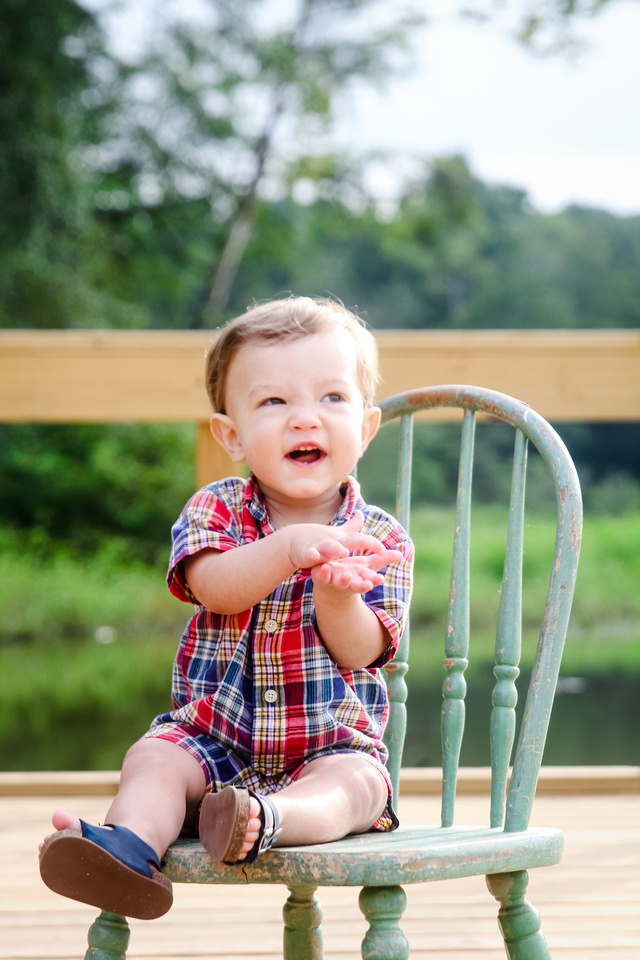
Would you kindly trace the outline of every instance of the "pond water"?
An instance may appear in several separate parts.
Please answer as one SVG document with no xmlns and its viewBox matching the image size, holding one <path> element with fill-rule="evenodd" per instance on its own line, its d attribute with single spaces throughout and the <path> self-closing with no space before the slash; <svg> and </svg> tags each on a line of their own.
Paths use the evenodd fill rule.
<svg viewBox="0 0 640 960">
<path fill-rule="evenodd" d="M 41 695 L 29 710 L 5 717 L 4 727 L 0 726 L 0 770 L 93 770 L 119 768 L 127 747 L 148 728 L 149 719 L 166 708 L 166 684 L 157 689 L 153 684 L 115 706 L 108 699 L 98 700 L 90 693 L 65 704 L 57 703 L 53 690 Z M 560 677 L 544 758 L 546 765 L 640 765 L 640 673 L 617 671 Z M 409 674 L 408 727 L 403 762 L 405 766 L 441 766 L 440 717 L 442 698 L 440 676 L 425 684 Z M 476 663 L 467 672 L 468 687 L 466 728 L 460 763 L 467 766 L 489 766 L 489 727 L 493 682 L 492 665 Z M 528 677 L 523 673 L 519 681 L 518 720 L 522 712 Z"/>
<path fill-rule="evenodd" d="M 585 673 L 578 677 L 560 677 L 543 760 L 545 765 L 640 765 L 640 674 L 610 673 Z M 441 766 L 440 734 L 441 682 L 413 685 L 409 679 L 407 734 L 403 759 L 403 766 Z M 485 670 L 478 669 L 468 680 L 465 733 L 460 763 L 467 766 L 486 766 L 490 764 L 489 741 L 489 725 L 494 678 L 490 667 Z M 518 721 L 522 713 L 529 677 L 523 672 L 519 682 Z"/>
</svg>

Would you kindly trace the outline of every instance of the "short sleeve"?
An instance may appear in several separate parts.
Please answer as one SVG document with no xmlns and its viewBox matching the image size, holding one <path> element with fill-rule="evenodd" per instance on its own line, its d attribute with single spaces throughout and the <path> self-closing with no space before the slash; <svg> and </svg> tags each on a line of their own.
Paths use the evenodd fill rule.
<svg viewBox="0 0 640 960">
<path fill-rule="evenodd" d="M 364 595 L 365 602 L 375 613 L 390 635 L 390 644 L 380 657 L 370 667 L 381 667 L 395 656 L 400 639 L 404 631 L 409 611 L 413 581 L 414 546 L 408 535 L 394 519 L 383 514 L 375 518 L 365 515 L 365 523 L 362 530 L 381 540 L 387 549 L 400 551 L 403 560 L 384 569 L 384 582 Z"/>
<path fill-rule="evenodd" d="M 171 593 L 182 601 L 194 604 L 199 603 L 189 588 L 184 575 L 182 561 L 188 556 L 194 555 L 204 549 L 227 550 L 236 548 L 242 540 L 242 501 L 244 482 L 239 478 L 230 478 L 202 489 L 189 500 L 171 530 L 172 546 L 167 581 Z"/>
</svg>

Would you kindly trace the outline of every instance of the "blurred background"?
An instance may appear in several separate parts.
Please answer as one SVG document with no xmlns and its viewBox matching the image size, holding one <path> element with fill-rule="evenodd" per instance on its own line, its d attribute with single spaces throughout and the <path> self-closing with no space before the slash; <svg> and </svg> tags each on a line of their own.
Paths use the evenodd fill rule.
<svg viewBox="0 0 640 960">
<path fill-rule="evenodd" d="M 39 329 L 210 329 L 244 309 L 250 301 L 289 294 L 335 295 L 360 312 L 374 329 L 640 328 L 640 126 L 638 119 L 640 4 L 621 0 L 482 0 L 402 3 L 389 0 L 84 0 L 0 0 L 0 327 Z M 0 725 L 0 767 L 5 770 L 118 768 L 126 747 L 168 703 L 171 659 L 190 610 L 168 596 L 164 581 L 171 525 L 194 488 L 194 436 L 191 424 L 60 425 L 0 424 L 0 669 L 5 682 Z M 640 763 L 637 693 L 640 676 L 640 427 L 637 423 L 556 424 L 579 467 L 587 514 L 581 569 L 546 763 Z M 458 435 L 455 425 L 420 426 L 417 439 L 417 585 L 413 633 L 408 764 L 437 766 L 441 666 Z M 505 508 L 504 461 L 510 452 L 498 425 L 485 425 L 477 440 L 485 459 L 475 485 L 478 514 L 473 561 L 477 581 L 468 706 L 474 736 L 493 680 L 491 621 L 498 603 Z M 544 485 L 532 484 L 525 571 L 545 592 L 553 509 Z M 394 479 L 384 472 L 395 442 L 392 429 L 379 437 L 361 472 L 366 496 L 392 507 Z M 465 746 L 464 764 L 488 762 L 485 733 Z M 526 608 L 523 674 L 536 638 L 536 615 Z"/>
</svg>

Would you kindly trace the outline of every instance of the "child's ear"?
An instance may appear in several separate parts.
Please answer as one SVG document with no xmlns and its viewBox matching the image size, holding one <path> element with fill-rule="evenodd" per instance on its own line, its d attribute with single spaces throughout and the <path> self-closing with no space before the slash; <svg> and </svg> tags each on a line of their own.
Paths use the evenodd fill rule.
<svg viewBox="0 0 640 960">
<path fill-rule="evenodd" d="M 211 432 L 216 441 L 224 448 L 234 462 L 242 462 L 245 458 L 242 446 L 234 423 L 230 417 L 226 414 L 214 413 L 210 419 L 210 426 Z"/>
<path fill-rule="evenodd" d="M 361 455 L 365 452 L 370 442 L 375 436 L 379 428 L 381 420 L 381 411 L 379 407 L 373 406 L 365 409 L 363 417 L 362 432 L 362 442 Z"/>
</svg>

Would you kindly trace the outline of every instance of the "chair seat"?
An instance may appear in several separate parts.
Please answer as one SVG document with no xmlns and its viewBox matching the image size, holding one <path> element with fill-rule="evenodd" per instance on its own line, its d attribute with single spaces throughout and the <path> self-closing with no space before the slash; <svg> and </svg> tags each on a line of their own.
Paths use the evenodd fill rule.
<svg viewBox="0 0 640 960">
<path fill-rule="evenodd" d="M 165 874 L 174 882 L 203 883 L 277 883 L 290 885 L 355 886 L 415 883 L 507 872 L 558 863 L 562 857 L 563 839 L 561 830 L 532 828 L 522 832 L 505 833 L 502 828 L 406 826 L 390 834 L 373 832 L 330 843 L 300 847 L 276 848 L 267 852 L 253 866 L 227 865 L 213 861 L 197 840 L 182 840 L 171 846 L 165 857 Z"/>
</svg>

